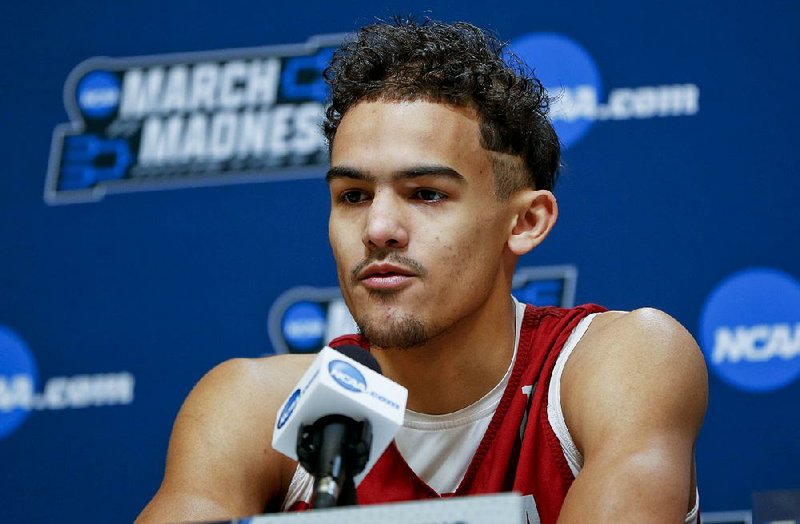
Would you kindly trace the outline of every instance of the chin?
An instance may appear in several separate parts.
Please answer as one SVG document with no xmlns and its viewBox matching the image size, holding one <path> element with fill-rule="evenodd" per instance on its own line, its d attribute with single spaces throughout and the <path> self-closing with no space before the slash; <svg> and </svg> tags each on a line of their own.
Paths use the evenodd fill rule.
<svg viewBox="0 0 800 524">
<path fill-rule="evenodd" d="M 404 315 L 399 318 L 387 319 L 365 319 L 357 321 L 360 333 L 368 339 L 371 345 L 382 348 L 395 348 L 406 349 L 421 346 L 431 339 L 436 330 L 427 325 L 419 319 L 411 315 Z"/>
</svg>

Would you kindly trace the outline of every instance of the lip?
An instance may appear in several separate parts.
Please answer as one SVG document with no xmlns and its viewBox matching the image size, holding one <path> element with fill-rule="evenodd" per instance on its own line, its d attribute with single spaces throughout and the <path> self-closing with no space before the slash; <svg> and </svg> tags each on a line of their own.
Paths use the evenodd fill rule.
<svg viewBox="0 0 800 524">
<path fill-rule="evenodd" d="M 404 267 L 388 263 L 376 263 L 368 266 L 361 271 L 358 276 L 358 280 L 366 287 L 373 290 L 388 291 L 397 290 L 409 284 L 416 275 L 412 270 Z"/>
</svg>

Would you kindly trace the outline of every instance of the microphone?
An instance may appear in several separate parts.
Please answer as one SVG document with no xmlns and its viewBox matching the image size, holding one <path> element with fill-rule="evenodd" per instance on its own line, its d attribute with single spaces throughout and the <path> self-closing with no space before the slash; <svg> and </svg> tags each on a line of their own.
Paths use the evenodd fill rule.
<svg viewBox="0 0 800 524">
<path fill-rule="evenodd" d="M 317 508 L 356 504 L 355 487 L 366 475 L 389 444 L 403 422 L 408 392 L 405 388 L 381 375 L 377 361 L 367 352 L 358 346 L 342 346 L 336 350 L 326 346 L 303 376 L 294 390 L 279 411 L 273 434 L 273 448 L 300 463 L 315 479 L 312 507 Z"/>
</svg>

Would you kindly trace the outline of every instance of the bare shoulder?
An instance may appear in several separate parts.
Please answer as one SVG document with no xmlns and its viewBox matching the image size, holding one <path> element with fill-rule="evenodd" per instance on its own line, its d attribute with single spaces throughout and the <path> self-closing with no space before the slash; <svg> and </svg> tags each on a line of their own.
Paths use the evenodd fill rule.
<svg viewBox="0 0 800 524">
<path fill-rule="evenodd" d="M 606 352 L 610 352 L 613 357 L 626 360 L 639 359 L 667 358 L 672 361 L 678 359 L 703 364 L 703 357 L 692 335 L 679 322 L 665 312 L 652 308 L 641 308 L 630 312 L 614 311 L 599 314 L 592 323 L 583 340 L 579 343 L 579 347 L 588 348 L 599 346 Z M 582 353 L 600 356 L 590 349 L 580 349 Z"/>
<path fill-rule="evenodd" d="M 221 363 L 206 374 L 193 389 L 184 403 L 176 420 L 176 429 L 182 424 L 194 427 L 214 427 L 227 425 L 236 428 L 244 436 L 260 437 L 268 428 L 270 433 L 275 413 L 300 377 L 313 361 L 313 356 L 280 355 L 255 359 L 234 359 Z M 215 433 L 213 437 L 224 437 L 229 442 L 231 436 Z"/>
<path fill-rule="evenodd" d="M 234 359 L 223 362 L 207 373 L 195 386 L 182 407 L 182 411 L 196 407 L 203 408 L 209 403 L 213 408 L 231 401 L 236 403 L 239 411 L 252 409 L 259 413 L 263 412 L 264 406 L 283 403 L 284 397 L 312 362 L 314 356 L 288 355 L 277 355 L 255 359 Z"/>
<path fill-rule="evenodd" d="M 661 370 L 668 372 L 677 368 L 692 368 L 705 374 L 705 366 L 702 354 L 692 335 L 676 320 L 664 312 L 653 308 L 642 308 L 630 312 L 612 311 L 600 314 L 594 319 L 587 332 L 577 346 L 570 360 L 574 369 L 584 367 L 574 362 L 591 361 L 592 365 L 613 372 L 617 367 L 624 368 L 640 365 L 644 367 L 659 366 Z M 593 380 L 592 376 L 582 374 L 574 378 L 580 381 L 586 379 Z"/>
<path fill-rule="evenodd" d="M 260 513 L 286 490 L 295 463 L 271 449 L 272 430 L 277 411 L 293 387 L 311 363 L 315 356 L 281 355 L 256 359 L 233 359 L 216 366 L 199 381 L 185 400 L 176 419 L 170 440 L 164 479 L 157 494 L 140 516 L 139 522 L 150 522 L 228 518 Z"/>
<path fill-rule="evenodd" d="M 625 431 L 625 423 L 631 424 L 630 431 L 644 430 L 650 423 L 655 428 L 665 425 L 680 426 L 693 440 L 702 422 L 707 400 L 707 373 L 702 353 L 690 333 L 676 320 L 664 312 L 649 307 L 628 312 L 607 312 L 597 316 L 569 359 L 565 368 L 562 386 L 562 400 L 565 416 L 576 440 L 588 445 L 591 437 L 609 430 L 609 425 L 613 425 L 616 432 Z"/>
</svg>

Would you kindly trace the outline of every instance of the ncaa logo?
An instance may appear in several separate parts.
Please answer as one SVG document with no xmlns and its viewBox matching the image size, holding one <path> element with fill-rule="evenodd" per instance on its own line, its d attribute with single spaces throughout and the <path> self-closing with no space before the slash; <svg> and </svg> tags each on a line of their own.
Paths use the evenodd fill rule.
<svg viewBox="0 0 800 524">
<path fill-rule="evenodd" d="M 607 100 L 603 101 L 603 87 L 599 69 L 591 55 L 579 44 L 565 35 L 554 33 L 531 33 L 512 40 L 509 51 L 534 68 L 551 99 L 549 116 L 557 134 L 565 149 L 580 140 L 597 121 L 607 121 L 630 120 L 693 115 L 699 111 L 699 87 L 691 83 L 652 85 L 614 88 L 608 91 Z"/>
<path fill-rule="evenodd" d="M 33 356 L 21 338 L 8 328 L 0 325 L 0 438 L 5 437 L 19 427 L 29 415 L 31 410 L 30 399 L 38 381 L 38 374 Z"/>
<path fill-rule="evenodd" d="M 109 117 L 117 113 L 120 99 L 120 83 L 117 77 L 108 71 L 97 70 L 89 73 L 80 80 L 76 90 L 76 103 L 82 114 L 87 120 L 101 119 Z"/>
<path fill-rule="evenodd" d="M 349 363 L 341 360 L 334 360 L 328 363 L 328 370 L 330 375 L 339 385 L 348 390 L 358 393 L 366 391 L 366 382 L 364 377 L 359 370 Z"/>
<path fill-rule="evenodd" d="M 329 341 L 341 335 L 357 332 L 358 328 L 349 312 L 338 287 L 317 288 L 305 286 L 290 289 L 280 295 L 270 309 L 268 321 L 268 333 L 275 353 L 317 353 Z"/>
<path fill-rule="evenodd" d="M 70 376 L 55 376 L 45 379 L 39 391 L 39 376 L 33 355 L 22 339 L 10 329 L 0 325 L 0 439 L 14 432 L 27 418 L 33 412 L 131 404 L 134 399 L 135 377 L 129 372 L 86 374 Z"/>
<path fill-rule="evenodd" d="M 295 352 L 300 353 L 312 352 L 318 349 L 320 345 L 324 344 L 324 337 L 326 330 L 326 316 L 320 303 L 310 301 L 300 301 L 290 306 L 284 314 L 281 323 L 281 329 L 287 343 Z"/>
<path fill-rule="evenodd" d="M 282 410 L 278 419 L 277 429 L 281 429 L 292 415 L 302 391 L 300 389 L 296 389 L 292 394 L 288 400 L 286 404 Z"/>
<path fill-rule="evenodd" d="M 700 319 L 700 330 L 702 349 L 713 370 L 722 380 L 735 387 L 746 391 L 761 392 L 773 391 L 792 383 L 800 376 L 800 283 L 791 276 L 778 270 L 763 268 L 751 268 L 728 276 L 708 297 Z"/>
</svg>

